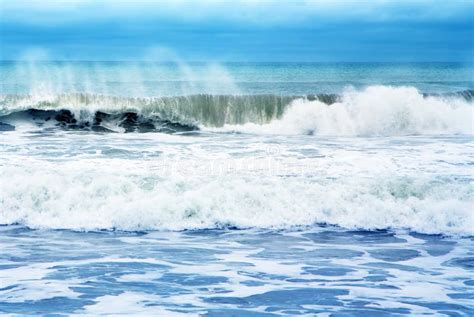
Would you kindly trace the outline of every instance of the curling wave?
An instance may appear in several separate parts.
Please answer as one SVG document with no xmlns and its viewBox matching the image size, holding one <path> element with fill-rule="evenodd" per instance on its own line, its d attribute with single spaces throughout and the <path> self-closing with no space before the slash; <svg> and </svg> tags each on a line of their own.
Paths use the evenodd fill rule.
<svg viewBox="0 0 474 317">
<path fill-rule="evenodd" d="M 361 90 L 348 89 L 340 95 L 328 94 L 307 95 L 303 97 L 293 96 L 259 95 L 198 95 L 173 97 L 133 98 L 83 94 L 64 94 L 49 96 L 31 96 L 7 95 L 0 97 L 0 130 L 14 130 L 17 126 L 27 123 L 32 123 L 37 126 L 58 126 L 64 128 L 98 131 L 133 132 L 179 132 L 196 130 L 200 128 L 218 131 L 231 131 L 248 133 L 341 135 L 353 136 L 461 133 L 472 134 L 473 99 L 474 90 L 467 90 L 456 93 L 436 94 L 424 94 L 412 87 L 371 86 Z"/>
<path fill-rule="evenodd" d="M 12 125 L 21 121 L 33 122 L 41 125 L 50 120 L 56 125 L 72 128 L 89 128 L 102 131 L 106 129 L 118 131 L 125 126 L 125 132 L 137 131 L 142 132 L 154 131 L 167 132 L 159 126 L 169 127 L 174 124 L 178 131 L 183 130 L 197 129 L 198 125 L 213 127 L 219 127 L 225 124 L 243 124 L 249 122 L 263 124 L 281 117 L 286 106 L 297 97 L 269 95 L 197 95 L 172 97 L 138 98 L 115 97 L 99 95 L 79 94 L 66 94 L 50 96 L 22 96 L 12 95 L 4 96 L 0 101 L 0 122 Z M 335 95 L 308 95 L 306 99 L 317 100 L 328 103 L 333 103 L 336 99 Z M 135 123 L 135 130 L 129 123 Z"/>
</svg>

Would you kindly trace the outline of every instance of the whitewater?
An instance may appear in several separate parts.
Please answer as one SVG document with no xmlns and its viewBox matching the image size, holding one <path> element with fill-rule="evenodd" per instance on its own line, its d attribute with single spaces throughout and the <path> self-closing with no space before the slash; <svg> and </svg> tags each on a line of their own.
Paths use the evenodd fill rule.
<svg viewBox="0 0 474 317">
<path fill-rule="evenodd" d="M 394 315 L 450 314 L 469 315 L 472 311 L 474 211 L 474 86 L 472 66 L 446 63 L 420 64 L 256 64 L 236 63 L 227 65 L 109 62 L 50 62 L 28 63 L 1 62 L 0 67 L 0 251 L 0 313 L 23 315 L 26 303 L 40 314 L 57 313 L 56 306 L 68 314 L 101 315 L 127 311 L 131 314 L 273 316 L 311 315 L 326 312 L 353 314 L 365 312 Z"/>
<path fill-rule="evenodd" d="M 9 179 L 9 185 L 3 190 L 2 213 L 4 224 L 21 223 L 30 227 L 84 229 L 184 229 L 232 227 L 282 228 L 323 223 L 363 229 L 408 228 L 419 232 L 474 235 L 474 215 L 470 210 L 474 201 L 470 164 L 460 164 L 458 160 L 472 158 L 472 91 L 427 97 L 413 87 L 370 86 L 361 90 L 349 89 L 334 97 L 327 103 L 318 100 L 318 96 L 299 98 L 268 96 L 198 96 L 175 98 L 134 99 L 69 95 L 38 100 L 29 96 L 19 98 L 3 97 L 1 123 L 12 130 L 8 146 L 4 146 L 2 179 Z M 53 152 L 35 149 L 34 143 L 45 138 Z M 95 143 L 96 151 L 80 151 L 87 131 L 87 141 Z M 39 129 L 50 133 L 21 141 L 23 135 L 37 134 Z M 30 149 L 30 157 L 19 160 L 20 148 Z M 262 177 L 254 178 L 247 174 L 247 166 Z M 78 158 L 58 161 L 54 154 Z M 124 134 L 126 132 L 150 132 L 146 135 Z M 63 138 L 67 138 L 67 151 L 62 151 Z M 238 151 L 249 143 L 250 149 Z M 443 145 L 442 151 L 436 148 L 441 141 Z M 368 153 L 364 151 L 367 146 L 374 149 Z M 54 160 L 43 160 L 49 154 Z M 291 171 L 292 165 L 302 171 Z M 119 134 L 92 134 L 114 132 Z M 136 144 L 132 149 L 127 143 Z"/>
</svg>

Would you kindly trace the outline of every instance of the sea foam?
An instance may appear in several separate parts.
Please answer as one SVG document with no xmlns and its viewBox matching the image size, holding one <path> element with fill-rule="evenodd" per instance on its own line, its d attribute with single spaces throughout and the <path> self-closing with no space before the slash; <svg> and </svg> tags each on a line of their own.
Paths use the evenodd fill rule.
<svg viewBox="0 0 474 317">
<path fill-rule="evenodd" d="M 390 172 L 370 177 L 357 174 L 335 177 L 309 176 L 262 175 L 235 173 L 216 175 L 197 174 L 193 175 L 167 174 L 160 173 L 157 166 L 151 163 L 108 159 L 107 161 L 89 160 L 54 164 L 31 160 L 20 165 L 3 167 L 0 176 L 4 180 L 0 205 L 0 224 L 18 223 L 34 228 L 64 228 L 80 230 L 114 229 L 129 230 L 175 230 L 232 227 L 287 228 L 324 223 L 350 228 L 367 229 L 406 228 L 419 232 L 464 235 L 474 235 L 474 214 L 472 208 L 474 201 L 474 188 L 472 181 L 459 179 L 455 177 L 398 176 Z"/>
<path fill-rule="evenodd" d="M 251 123 L 240 125 L 226 125 L 222 130 L 252 133 L 279 134 L 308 134 L 354 136 L 384 136 L 422 134 L 473 133 L 473 121 L 474 109 L 472 102 L 462 98 L 433 96 L 425 96 L 413 87 L 371 86 L 361 90 L 348 89 L 342 94 L 339 100 L 329 106 L 318 100 L 299 99 L 292 101 L 285 111 L 281 118 L 262 125 Z"/>
</svg>

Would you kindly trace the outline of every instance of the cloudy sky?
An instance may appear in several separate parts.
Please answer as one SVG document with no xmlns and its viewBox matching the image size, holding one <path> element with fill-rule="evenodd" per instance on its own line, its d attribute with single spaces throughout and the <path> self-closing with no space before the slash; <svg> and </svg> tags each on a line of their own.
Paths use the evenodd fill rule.
<svg viewBox="0 0 474 317">
<path fill-rule="evenodd" d="M 403 62 L 430 61 L 454 61 L 473 62 L 474 12 L 474 2 L 470 0 L 377 0 L 367 1 L 345 0 L 322 0 L 304 1 L 265 0 L 200 1 L 178 0 L 173 1 L 131 0 L 0 0 L 0 60 L 32 59 L 79 60 L 167 60 L 206 61 L 255 61 L 352 62 L 375 61 Z"/>
</svg>

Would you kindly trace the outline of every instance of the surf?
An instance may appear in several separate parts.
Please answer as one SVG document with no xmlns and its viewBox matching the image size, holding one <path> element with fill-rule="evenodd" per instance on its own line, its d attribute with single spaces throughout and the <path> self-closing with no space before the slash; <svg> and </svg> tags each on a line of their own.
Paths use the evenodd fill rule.
<svg viewBox="0 0 474 317">
<path fill-rule="evenodd" d="M 324 93 L 301 96 L 261 95 L 211 95 L 205 94 L 169 97 L 124 97 L 77 93 L 50 95 L 3 95 L 0 99 L 0 120 L 4 130 L 12 130 L 17 126 L 28 123 L 38 126 L 52 126 L 75 130 L 79 129 L 100 132 L 158 132 L 171 133 L 196 130 L 226 131 L 247 133 L 341 135 L 391 135 L 451 133 L 463 133 L 472 134 L 473 90 L 467 90 L 456 93 L 434 94 L 422 93 L 414 87 L 370 86 L 363 89 L 348 88 L 340 94 L 328 94 Z"/>
</svg>

